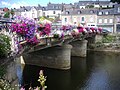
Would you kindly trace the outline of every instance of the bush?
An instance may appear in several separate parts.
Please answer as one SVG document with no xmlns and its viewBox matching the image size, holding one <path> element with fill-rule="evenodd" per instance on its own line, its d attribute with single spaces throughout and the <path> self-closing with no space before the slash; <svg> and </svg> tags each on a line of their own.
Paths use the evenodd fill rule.
<svg viewBox="0 0 120 90">
<path fill-rule="evenodd" d="M 109 35 L 105 36 L 104 36 L 102 40 L 103 43 L 110 43 L 114 41 L 115 41 L 115 36 Z"/>
<path fill-rule="evenodd" d="M 11 48 L 9 47 L 11 46 L 10 43 L 10 38 L 6 35 L 0 34 L 0 57 L 2 57 L 7 56 Z"/>
</svg>

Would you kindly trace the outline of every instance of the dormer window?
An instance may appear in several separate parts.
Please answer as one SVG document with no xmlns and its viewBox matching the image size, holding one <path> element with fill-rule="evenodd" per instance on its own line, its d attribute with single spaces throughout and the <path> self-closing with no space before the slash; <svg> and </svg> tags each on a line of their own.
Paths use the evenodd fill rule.
<svg viewBox="0 0 120 90">
<path fill-rule="evenodd" d="M 107 15 L 110 13 L 108 11 L 104 13 Z"/>
<path fill-rule="evenodd" d="M 45 7 L 43 7 L 43 10 L 45 10 Z"/>
<path fill-rule="evenodd" d="M 66 11 L 66 14 L 70 14 L 70 12 L 68 11 Z"/>
<path fill-rule="evenodd" d="M 93 9 L 92 11 L 91 9 L 90 13 L 94 13 Z"/>
<path fill-rule="evenodd" d="M 78 11 L 78 14 L 81 14 L 81 11 Z"/>
<path fill-rule="evenodd" d="M 53 15 L 54 14 L 57 12 L 53 11 Z"/>
<path fill-rule="evenodd" d="M 120 7 L 118 7 L 118 13 L 120 13 Z"/>
<path fill-rule="evenodd" d="M 100 12 L 97 14 L 101 15 L 104 13 Z"/>
<path fill-rule="evenodd" d="M 56 9 L 59 9 L 58 5 L 57 7 L 56 5 Z"/>
<path fill-rule="evenodd" d="M 31 11 L 34 13 L 34 10 Z"/>
</svg>

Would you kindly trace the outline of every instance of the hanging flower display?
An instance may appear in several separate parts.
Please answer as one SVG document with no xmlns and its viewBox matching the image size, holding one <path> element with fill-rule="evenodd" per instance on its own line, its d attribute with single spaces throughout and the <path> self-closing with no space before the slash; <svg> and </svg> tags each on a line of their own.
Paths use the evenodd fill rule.
<svg viewBox="0 0 120 90">
<path fill-rule="evenodd" d="M 37 30 L 39 31 L 43 31 L 45 28 L 44 24 L 40 23 L 41 24 L 38 24 Z"/>
<path fill-rule="evenodd" d="M 11 24 L 11 28 L 10 28 L 12 32 L 15 32 L 18 36 L 18 37 L 23 39 L 27 41 L 29 43 L 33 44 L 37 44 L 38 42 L 37 38 L 35 37 L 36 27 L 34 20 L 29 19 L 18 16 L 19 17 L 16 17 L 14 21 L 14 22 L 16 22 Z"/>
<path fill-rule="evenodd" d="M 32 45 L 36 45 L 40 42 L 39 41 L 35 35 L 33 38 L 27 39 L 29 38 L 26 39 L 27 43 L 27 44 Z"/>
</svg>

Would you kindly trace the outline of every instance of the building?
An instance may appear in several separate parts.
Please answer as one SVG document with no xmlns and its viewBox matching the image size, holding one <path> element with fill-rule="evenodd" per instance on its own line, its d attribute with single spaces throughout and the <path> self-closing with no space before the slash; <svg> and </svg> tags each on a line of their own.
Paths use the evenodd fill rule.
<svg viewBox="0 0 120 90">
<path fill-rule="evenodd" d="M 47 5 L 47 15 L 46 16 L 51 18 L 60 17 L 61 17 L 62 4 L 54 4 L 49 2 Z"/>
<path fill-rule="evenodd" d="M 81 1 L 74 3 L 75 7 L 76 8 L 80 9 L 91 8 L 111 8 L 116 4 L 118 3 L 113 3 L 109 1 L 103 1 L 95 0 L 97 1 L 92 1 L 88 0 L 90 1 Z"/>
<path fill-rule="evenodd" d="M 44 16 L 55 19 L 58 18 L 62 21 L 62 25 L 81 25 L 89 27 L 101 27 L 110 31 L 111 32 L 120 32 L 120 4 L 109 2 L 111 1 L 102 1 L 96 0 L 98 1 L 80 1 L 76 3 L 72 4 L 73 3 L 67 4 L 64 3 L 60 4 L 48 3 L 47 6 L 39 6 L 41 5 L 35 6 L 29 6 L 23 7 L 25 6 L 18 8 L 20 9 L 15 9 L 15 15 L 21 15 L 25 17 L 32 18 L 38 18 L 42 16 Z"/>
<path fill-rule="evenodd" d="M 62 25 L 79 25 L 80 24 L 84 26 L 90 26 L 91 28 L 91 26 L 95 27 L 97 24 L 97 10 L 95 9 L 83 9 L 85 10 L 81 9 L 74 9 L 72 10 L 68 10 L 64 11 L 64 13 L 62 15 Z"/>
<path fill-rule="evenodd" d="M 4 16 L 4 13 L 3 8 L 0 8 L 0 18 Z"/>
<path fill-rule="evenodd" d="M 21 7 L 18 9 L 14 9 L 15 11 L 15 15 L 17 16 L 21 16 L 29 18 L 37 18 L 41 16 L 43 16 L 43 11 L 41 6 L 39 4 L 37 8 L 37 6 L 28 6 L 24 7 L 26 6 Z"/>
<path fill-rule="evenodd" d="M 118 4 L 114 6 L 114 32 L 120 32 L 120 4 Z"/>
<path fill-rule="evenodd" d="M 110 31 L 110 32 L 114 32 L 114 27 L 113 29 L 114 25 L 114 9 L 101 9 L 103 10 L 98 10 L 97 17 L 97 26 L 100 27 L 101 27 Z"/>
</svg>

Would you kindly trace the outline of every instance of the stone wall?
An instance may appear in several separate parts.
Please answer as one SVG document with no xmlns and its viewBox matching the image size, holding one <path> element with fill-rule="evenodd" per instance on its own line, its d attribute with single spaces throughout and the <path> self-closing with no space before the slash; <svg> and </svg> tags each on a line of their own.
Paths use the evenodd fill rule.
<svg viewBox="0 0 120 90">
<path fill-rule="evenodd" d="M 38 51 L 32 53 L 26 54 L 23 55 L 22 62 L 24 59 L 24 63 L 27 64 L 41 66 L 52 68 L 61 69 L 70 69 L 71 59 L 71 52 L 72 46 L 70 45 L 63 45 L 61 46 L 57 46 L 45 49 Z"/>
</svg>

